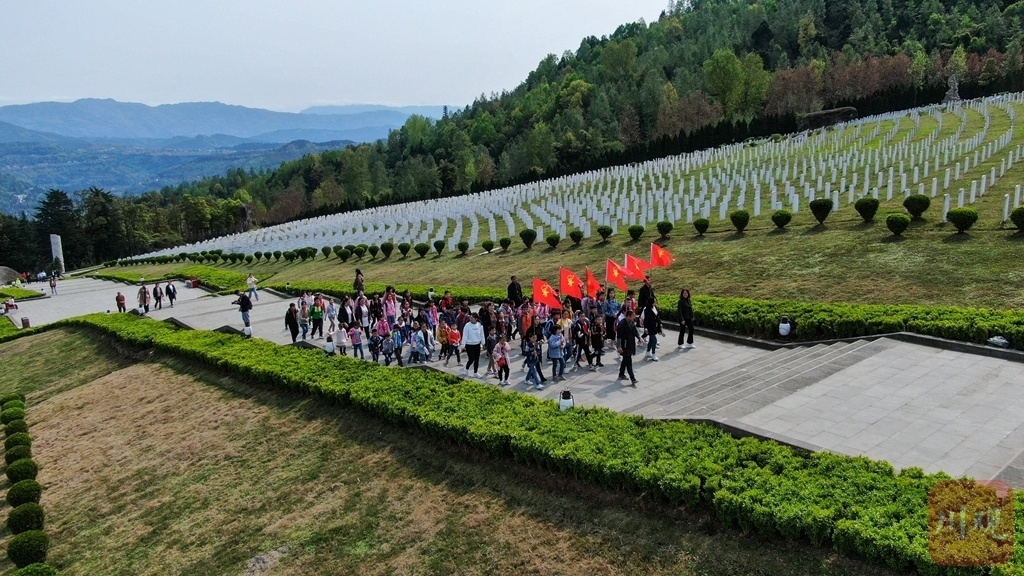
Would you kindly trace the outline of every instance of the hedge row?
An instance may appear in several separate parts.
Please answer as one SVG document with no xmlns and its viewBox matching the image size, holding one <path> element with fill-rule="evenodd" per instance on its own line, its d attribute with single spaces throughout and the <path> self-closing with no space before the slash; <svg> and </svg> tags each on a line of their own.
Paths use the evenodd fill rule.
<svg viewBox="0 0 1024 576">
<path fill-rule="evenodd" d="M 22 300 L 41 296 L 40 292 L 20 288 L 11 286 L 0 287 L 0 301 L 6 300 L 8 298 L 13 298 L 16 300 Z M 40 287 L 45 284 L 40 283 Z"/>
<path fill-rule="evenodd" d="M 181 268 L 157 277 L 144 279 L 146 283 L 175 279 L 187 280 L 194 277 L 198 279 L 201 285 L 218 292 L 233 292 L 240 289 L 245 291 L 247 274 L 240 273 L 202 265 L 194 265 Z M 130 270 L 107 269 L 90 275 L 91 277 L 115 280 L 131 284 L 139 284 L 139 274 Z M 274 275 L 272 274 L 261 274 L 256 276 L 258 281 L 262 281 Z"/>
<path fill-rule="evenodd" d="M 895 473 L 891 464 L 829 453 L 807 453 L 769 441 L 736 439 L 713 427 L 691 423 L 650 420 L 597 408 L 560 412 L 556 402 L 501 390 L 440 372 L 403 370 L 343 357 L 327 358 L 322 353 L 214 332 L 178 329 L 172 325 L 126 315 L 90 315 L 63 321 L 65 325 L 86 326 L 136 346 L 150 347 L 223 369 L 243 378 L 353 406 L 395 423 L 410 426 L 440 438 L 616 489 L 635 490 L 677 505 L 710 507 L 727 523 L 767 535 L 832 544 L 837 550 L 897 569 L 917 568 L 923 574 L 952 574 L 929 559 L 927 537 L 927 492 L 944 474 L 929 475 L 916 468 Z M 1017 562 L 1024 567 L 1024 552 L 1018 547 Z M 983 574 L 982 570 L 967 569 L 956 574 Z"/>
<path fill-rule="evenodd" d="M 57 574 L 56 570 L 45 563 L 50 541 L 44 531 L 44 513 L 39 501 L 41 494 L 41 486 L 36 480 L 38 466 L 31 457 L 31 439 L 25 417 L 25 396 L 20 394 L 11 394 L 0 399 L 0 423 L 4 424 L 6 476 L 12 484 L 5 499 L 11 508 L 5 524 L 12 535 L 7 544 L 7 556 L 18 569 L 16 575 L 34 575 Z"/>
<path fill-rule="evenodd" d="M 770 339 L 775 337 L 780 317 L 784 315 L 796 321 L 796 338 L 803 341 L 857 337 L 905 331 L 925 335 L 983 344 L 992 336 L 1001 335 L 1010 341 L 1012 348 L 1024 350 L 1024 311 L 906 305 L 839 304 L 695 296 L 693 300 L 695 321 L 698 326 L 760 338 Z M 353 294 L 352 285 L 340 282 L 303 281 L 288 283 L 269 283 L 268 287 L 294 294 L 309 290 L 339 297 Z M 439 295 L 449 289 L 457 300 L 467 299 L 472 303 L 488 300 L 499 301 L 506 298 L 505 288 L 461 287 L 434 285 L 435 292 Z M 662 318 L 677 320 L 678 294 L 659 294 L 658 301 Z M 430 285 L 400 285 L 399 290 L 409 289 L 416 300 L 426 300 Z M 384 293 L 385 284 L 367 283 L 365 289 L 366 294 Z"/>
</svg>

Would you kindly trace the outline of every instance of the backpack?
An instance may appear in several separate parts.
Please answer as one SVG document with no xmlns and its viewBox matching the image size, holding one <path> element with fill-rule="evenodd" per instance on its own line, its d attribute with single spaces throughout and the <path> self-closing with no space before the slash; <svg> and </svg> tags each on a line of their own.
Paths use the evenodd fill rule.
<svg viewBox="0 0 1024 576">
<path fill-rule="evenodd" d="M 542 329 L 543 336 L 546 340 L 550 338 L 551 331 L 554 326 L 554 321 L 550 319 L 545 322 Z"/>
</svg>

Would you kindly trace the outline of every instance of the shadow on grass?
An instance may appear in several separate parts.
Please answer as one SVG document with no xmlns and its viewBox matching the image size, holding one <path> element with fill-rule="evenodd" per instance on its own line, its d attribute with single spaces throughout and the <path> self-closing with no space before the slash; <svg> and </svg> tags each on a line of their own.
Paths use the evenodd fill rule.
<svg viewBox="0 0 1024 576">
<path fill-rule="evenodd" d="M 971 237 L 968 233 L 961 233 L 957 232 L 950 235 L 943 239 L 942 242 L 948 244 L 955 244 L 964 243 L 969 241 Z"/>
<path fill-rule="evenodd" d="M 803 235 L 815 235 L 823 233 L 829 229 L 823 224 L 817 224 L 806 230 L 801 233 Z"/>
<path fill-rule="evenodd" d="M 776 227 L 768 232 L 767 235 L 772 236 L 777 236 L 784 235 L 789 233 L 789 229 L 784 227 L 782 228 Z"/>
<path fill-rule="evenodd" d="M 744 239 L 746 236 L 745 232 L 735 231 L 722 239 L 727 242 L 731 242 Z"/>
<path fill-rule="evenodd" d="M 688 240 L 692 242 L 698 242 L 707 241 L 708 237 L 704 235 L 700 234 L 690 236 Z"/>
<path fill-rule="evenodd" d="M 238 381 L 219 370 L 196 365 L 177 358 L 162 357 L 157 360 L 241 400 L 248 400 L 306 421 L 326 424 L 325 430 L 340 437 L 340 441 L 381 455 L 372 466 L 386 470 L 391 459 L 411 478 L 438 488 L 442 500 L 446 491 L 459 499 L 499 500 L 511 516 L 522 515 L 574 535 L 573 548 L 629 573 L 676 573 L 672 568 L 700 567 L 700 573 L 712 576 L 731 576 L 735 574 L 893 574 L 889 571 L 840 556 L 826 547 L 748 535 L 721 523 L 712 511 L 704 507 L 688 510 L 629 491 L 606 489 L 557 473 L 434 438 L 415 428 L 388 422 L 349 406 L 333 404 L 291 392 Z M 451 536 L 459 542 L 467 535 L 458 533 Z M 686 559 L 681 559 L 680 550 L 686 550 Z"/>
<path fill-rule="evenodd" d="M 900 243 L 906 241 L 906 237 L 901 235 L 899 236 L 894 235 L 890 235 L 882 238 L 879 242 L 888 244 L 891 243 Z"/>
<path fill-rule="evenodd" d="M 1005 240 L 1011 242 L 1024 242 L 1024 232 L 1018 231 L 1008 235 L 1004 237 Z"/>
</svg>

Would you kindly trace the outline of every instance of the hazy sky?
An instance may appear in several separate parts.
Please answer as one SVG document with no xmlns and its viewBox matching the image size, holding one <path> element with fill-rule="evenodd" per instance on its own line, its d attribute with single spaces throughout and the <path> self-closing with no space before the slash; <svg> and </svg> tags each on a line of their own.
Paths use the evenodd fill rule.
<svg viewBox="0 0 1024 576">
<path fill-rule="evenodd" d="M 575 50 L 586 35 L 610 35 L 618 25 L 642 18 L 651 23 L 668 4 L 667 0 L 418 0 L 291 0 L 80 0 L 0 1 L 0 105 L 44 101 L 68 101 L 88 97 L 155 104 L 194 101 L 213 101 L 294 112 L 312 105 L 361 103 L 466 105 L 479 95 L 516 87 L 546 54 Z"/>
</svg>

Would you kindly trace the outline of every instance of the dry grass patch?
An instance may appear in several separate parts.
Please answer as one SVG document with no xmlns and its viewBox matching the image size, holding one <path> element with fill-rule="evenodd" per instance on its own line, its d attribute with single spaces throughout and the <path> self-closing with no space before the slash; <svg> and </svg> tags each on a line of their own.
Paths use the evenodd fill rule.
<svg viewBox="0 0 1024 576">
<path fill-rule="evenodd" d="M 664 508 L 635 495 L 620 495 L 577 484 L 568 479 L 445 446 L 342 407 L 318 405 L 309 399 L 285 397 L 170 360 L 139 363 L 62 393 L 33 407 L 33 432 L 54 563 L 66 574 L 276 574 L 469 574 L 657 575 L 662 574 L 886 574 L 811 546 L 762 540 L 719 529 L 711 518 Z"/>
</svg>

